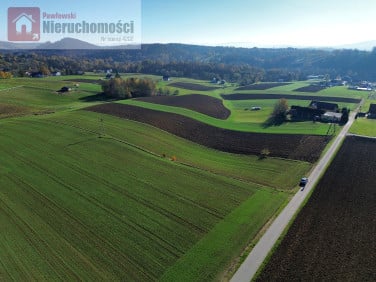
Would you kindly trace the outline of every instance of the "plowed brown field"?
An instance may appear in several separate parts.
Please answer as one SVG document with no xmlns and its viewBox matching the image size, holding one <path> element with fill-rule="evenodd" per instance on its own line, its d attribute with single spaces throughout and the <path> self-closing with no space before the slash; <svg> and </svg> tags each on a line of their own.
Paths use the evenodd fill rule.
<svg viewBox="0 0 376 282">
<path fill-rule="evenodd" d="M 270 89 L 276 87 L 283 86 L 291 84 L 292 83 L 262 83 L 258 84 L 254 84 L 240 87 L 235 90 L 265 90 Z"/>
<path fill-rule="evenodd" d="M 322 96 L 302 95 L 298 95 L 276 94 L 247 94 L 236 93 L 232 94 L 223 94 L 221 95 L 224 100 L 251 100 L 278 99 L 282 99 L 280 98 L 295 100 L 303 100 L 328 101 L 333 101 L 345 103 L 360 103 L 360 99 L 353 98 L 339 97 Z"/>
<path fill-rule="evenodd" d="M 376 281 L 376 179 L 375 175 L 376 161 L 376 139 L 371 139 L 356 137 L 348 137 L 328 170 L 319 183 L 309 201 L 299 214 L 282 242 L 261 274 L 257 281 Z"/>
<path fill-rule="evenodd" d="M 306 135 L 280 134 L 267 134 L 242 132 L 219 128 L 209 125 L 187 117 L 172 113 L 162 112 L 139 107 L 114 103 L 108 103 L 87 108 L 87 110 L 108 114 L 148 124 L 199 144 L 222 151 L 241 154 L 248 154 L 259 155 L 264 148 L 270 150 L 270 156 L 286 158 L 313 162 L 317 160 L 328 141 L 326 137 L 322 136 Z"/>
<path fill-rule="evenodd" d="M 169 86 L 180 88 L 188 90 L 199 91 L 209 91 L 219 89 L 218 87 L 207 86 L 199 84 L 182 82 L 177 82 L 169 84 Z"/>
<path fill-rule="evenodd" d="M 140 100 L 146 102 L 177 107 L 180 107 L 192 110 L 215 118 L 222 119 L 227 119 L 231 114 L 230 110 L 224 107 L 222 100 L 212 97 L 206 95 L 194 94 L 189 95 L 179 96 L 158 96 L 138 98 L 137 100 Z"/>
<path fill-rule="evenodd" d="M 318 92 L 325 89 L 326 87 L 321 86 L 317 85 L 310 85 L 308 86 L 302 87 L 294 90 L 294 91 L 301 92 L 309 92 L 313 93 L 314 92 Z"/>
</svg>

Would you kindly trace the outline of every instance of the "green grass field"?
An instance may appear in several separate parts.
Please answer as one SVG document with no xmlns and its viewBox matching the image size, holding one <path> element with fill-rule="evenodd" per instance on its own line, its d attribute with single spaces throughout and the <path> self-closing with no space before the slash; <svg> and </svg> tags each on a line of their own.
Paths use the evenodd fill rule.
<svg viewBox="0 0 376 282">
<path fill-rule="evenodd" d="M 261 160 L 256 156 L 249 156 L 232 154 L 213 150 L 191 142 L 155 128 L 151 126 L 106 115 L 101 115 L 97 113 L 82 111 L 59 114 L 58 119 L 54 117 L 44 117 L 44 119 L 57 122 L 77 128 L 84 128 L 89 131 L 95 132 L 99 135 L 101 131 L 114 138 L 135 146 L 137 146 L 157 156 L 166 156 L 166 158 L 176 157 L 177 162 L 198 168 L 202 170 L 252 183 L 285 190 L 290 190 L 295 187 L 297 182 L 302 174 L 306 173 L 310 169 L 310 164 L 303 162 L 299 162 L 292 160 L 269 158 Z M 99 122 L 102 118 L 103 123 Z"/>
<path fill-rule="evenodd" d="M 363 135 L 367 136 L 376 137 L 376 120 L 372 119 L 360 118 L 358 118 L 354 123 L 350 130 L 350 133 L 359 135 Z"/>
<path fill-rule="evenodd" d="M 373 137 L 376 137 L 376 120 L 374 119 L 368 119 L 363 117 L 361 118 L 356 119 L 349 132 L 353 134 L 362 135 Z M 366 92 L 369 95 L 365 99 L 360 111 L 366 113 L 369 111 L 370 106 L 371 102 L 372 104 L 376 104 L 376 100 L 374 98 L 375 92 L 373 92 L 371 96 L 370 93 Z"/>
<path fill-rule="evenodd" d="M 200 251 L 208 264 L 213 260 L 211 252 L 215 252 L 221 258 L 215 269 L 200 269 L 194 276 L 213 276 L 219 269 L 227 268 L 230 259 L 237 256 L 238 249 L 244 246 L 287 198 L 288 194 L 254 184 L 189 167 L 145 152 L 108 135 L 102 138 L 85 126 L 84 119 L 80 120 L 80 127 L 74 127 L 58 115 L 53 116 L 5 120 L 0 123 L 3 132 L 0 136 L 0 148 L 2 159 L 0 170 L 1 178 L 0 205 L 2 229 L 1 233 L 2 251 L 0 255 L 0 278 L 22 280 L 30 278 L 53 280 L 63 276 L 67 279 L 117 279 L 156 280 L 179 259 L 185 257 L 198 242 L 209 240 L 211 244 Z M 239 213 L 249 217 L 234 221 L 232 213 Z M 247 227 L 252 233 L 237 233 Z M 229 243 L 228 236 L 240 239 Z M 223 250 L 222 244 L 229 244 L 228 248 Z M 255 207 L 264 211 L 261 215 Z"/>
</svg>

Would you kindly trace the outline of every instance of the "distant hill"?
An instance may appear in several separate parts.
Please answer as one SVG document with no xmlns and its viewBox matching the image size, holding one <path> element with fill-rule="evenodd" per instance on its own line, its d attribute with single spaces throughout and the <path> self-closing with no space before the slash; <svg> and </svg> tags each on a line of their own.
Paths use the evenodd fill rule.
<svg viewBox="0 0 376 282">
<path fill-rule="evenodd" d="M 14 43 L 10 42 L 0 41 L 0 49 L 5 50 L 9 49 L 13 50 L 15 49 L 28 50 L 37 48 L 39 45 L 40 44 L 32 43 L 25 43 L 27 44 L 21 43 Z"/>
<path fill-rule="evenodd" d="M 37 48 L 40 49 L 46 50 L 51 49 L 74 49 L 78 50 L 93 49 L 100 49 L 100 47 L 93 44 L 87 43 L 87 42 L 76 39 L 70 38 L 64 38 L 63 40 L 57 41 L 53 43 L 49 42 L 38 45 Z"/>
<path fill-rule="evenodd" d="M 338 45 L 336 49 L 354 49 L 368 51 L 372 51 L 375 46 L 376 48 L 376 40 L 372 40 L 374 41 L 359 42 L 359 43 L 350 44 L 339 46 Z"/>
<path fill-rule="evenodd" d="M 87 49 L 99 49 L 101 48 L 97 46 L 83 41 L 71 38 L 64 38 L 64 39 L 51 43 L 52 42 L 41 43 L 43 44 L 37 43 L 20 43 L 8 42 L 0 41 L 0 49 L 5 50 L 11 49 L 12 50 L 18 49 L 19 50 L 30 50 L 41 49 L 45 50 L 56 49 L 78 49 L 82 50 Z"/>
<path fill-rule="evenodd" d="M 52 43 L 26 45 L 22 48 L 32 49 L 34 54 L 39 54 L 38 60 L 47 60 L 50 56 L 65 57 L 64 61 L 58 58 L 52 65 L 52 60 L 48 60 L 48 64 L 54 69 L 71 70 L 73 65 L 78 68 L 88 71 L 92 70 L 115 69 L 121 72 L 142 72 L 160 75 L 181 76 L 204 79 L 221 78 L 232 81 L 239 81 L 235 76 L 246 78 L 245 84 L 264 79 L 271 81 L 285 81 L 305 79 L 309 75 L 329 75 L 334 78 L 338 76 L 349 76 L 354 79 L 376 81 L 376 49 L 372 51 L 366 51 L 347 49 L 279 48 L 242 48 L 218 46 L 206 46 L 179 44 L 143 44 L 141 49 L 118 49 L 121 47 L 115 47 L 108 49 L 90 44 L 77 39 L 68 38 Z M 1 53 L 16 54 L 29 51 L 15 50 L 16 43 L 0 42 Z M 101 65 L 94 65 L 97 58 L 101 61 Z M 24 65 L 36 65 L 33 63 L 25 62 Z M 24 60 L 33 60 L 33 58 L 24 58 Z M 8 66 L 10 70 L 16 66 Z M 67 57 L 70 62 L 65 64 Z"/>
<path fill-rule="evenodd" d="M 34 43 L 16 43 L 12 42 L 0 41 L 0 50 L 35 50 L 39 49 L 44 50 L 65 50 L 63 49 L 72 50 L 106 50 L 111 49 L 109 50 L 134 49 L 138 49 L 141 47 L 137 45 L 130 45 L 108 46 L 103 46 L 105 47 L 95 45 L 84 41 L 72 38 L 64 38 L 56 42 Z"/>
<path fill-rule="evenodd" d="M 168 44 L 144 44 L 141 46 L 165 46 L 178 48 L 179 46 L 197 49 L 212 49 L 225 48 L 242 50 L 240 49 L 271 49 L 275 50 L 286 49 L 295 49 L 316 50 L 329 51 L 345 49 L 351 50 L 372 51 L 375 46 L 376 48 L 376 39 L 371 41 L 359 42 L 357 43 L 341 45 L 330 47 L 309 47 L 287 46 L 260 47 L 256 47 L 249 43 L 243 42 L 228 43 L 215 46 L 205 46 L 181 44 L 176 44 L 172 43 Z M 56 42 L 36 43 L 14 43 L 12 42 L 0 41 L 0 49 L 29 49 L 74 49 L 78 50 L 95 49 L 103 49 L 107 50 L 111 49 L 115 50 L 126 49 L 139 49 L 133 47 L 141 47 L 139 46 L 125 45 L 102 47 L 80 40 L 72 38 L 64 38 Z"/>
</svg>

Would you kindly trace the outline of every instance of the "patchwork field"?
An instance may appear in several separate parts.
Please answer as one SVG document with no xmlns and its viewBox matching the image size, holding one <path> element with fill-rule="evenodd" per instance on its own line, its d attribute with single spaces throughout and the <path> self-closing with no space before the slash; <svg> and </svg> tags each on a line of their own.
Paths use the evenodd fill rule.
<svg viewBox="0 0 376 282">
<path fill-rule="evenodd" d="M 318 184 L 311 198 L 299 214 L 269 262 L 256 281 L 372 281 L 376 280 L 376 257 L 375 253 L 376 245 L 374 238 L 376 231 L 376 180 L 374 176 L 374 169 L 376 165 L 376 139 L 353 137 L 347 137 L 343 145 L 328 170 Z"/>
<path fill-rule="evenodd" d="M 306 174 L 325 146 L 328 141 L 325 136 L 303 136 L 292 132 L 325 134 L 327 128 L 317 124 L 287 124 L 277 128 L 262 128 L 262 116 L 267 114 L 269 108 L 259 116 L 242 116 L 243 121 L 235 120 L 243 101 L 223 101 L 220 95 L 225 89 L 209 86 L 208 82 L 176 78 L 177 86 L 172 86 L 155 76 L 146 76 L 158 81 L 158 87 L 187 87 L 178 91 L 181 96 L 141 100 L 129 100 L 111 104 L 103 98 L 99 99 L 101 75 L 89 74 L 84 76 L 54 77 L 40 79 L 20 78 L 1 81 L 0 90 L 1 131 L 0 136 L 0 223 L 0 281 L 44 280 L 211 281 L 228 277 L 228 270 L 233 267 L 246 247 L 253 243 L 266 224 L 286 203 L 293 193 L 301 176 Z M 291 89 L 303 84 L 277 86 L 275 90 L 291 93 Z M 258 155 L 265 146 L 270 146 L 270 156 L 260 160 Z M 73 87 L 73 91 L 62 95 L 56 92 L 63 86 Z M 250 131 L 283 132 L 279 135 L 255 134 Z M 96 105 L 99 112 L 81 110 Z M 191 91 L 206 91 L 197 96 Z M 342 94 L 331 90 L 334 96 Z M 265 104 L 274 100 L 264 99 Z M 226 91 L 234 91 L 234 85 Z"/>
<path fill-rule="evenodd" d="M 114 103 L 108 103 L 95 106 L 86 109 L 91 111 L 108 114 L 148 124 L 199 144 L 218 150 L 231 153 L 259 155 L 263 149 L 268 149 L 271 156 L 314 162 L 318 159 L 322 151 L 330 139 L 324 136 L 318 136 L 283 134 L 273 134 L 273 135 L 232 131 L 211 126 L 189 118 L 172 113 L 161 112 L 144 108 Z"/>
</svg>

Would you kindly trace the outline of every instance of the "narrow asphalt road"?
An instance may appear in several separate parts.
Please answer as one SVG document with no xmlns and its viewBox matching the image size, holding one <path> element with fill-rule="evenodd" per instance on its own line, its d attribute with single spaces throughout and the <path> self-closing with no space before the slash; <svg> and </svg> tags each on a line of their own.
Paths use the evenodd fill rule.
<svg viewBox="0 0 376 282">
<path fill-rule="evenodd" d="M 328 150 L 315 167 L 309 176 L 309 181 L 304 190 L 297 192 L 286 207 L 278 216 L 259 241 L 234 275 L 230 281 L 233 282 L 250 282 L 266 257 L 273 247 L 280 236 L 302 204 L 307 197 L 314 186 L 326 169 L 328 164 L 339 148 L 342 142 L 354 121 L 357 110 L 350 114 L 348 123 L 344 126 Z"/>
</svg>

